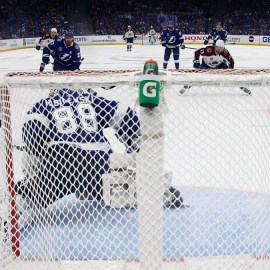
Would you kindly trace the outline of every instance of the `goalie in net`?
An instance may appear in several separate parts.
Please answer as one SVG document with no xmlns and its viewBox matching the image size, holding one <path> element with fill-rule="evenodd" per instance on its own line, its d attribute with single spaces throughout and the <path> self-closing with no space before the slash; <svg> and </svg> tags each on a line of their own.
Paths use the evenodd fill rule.
<svg viewBox="0 0 270 270">
<path fill-rule="evenodd" d="M 40 208 L 45 208 L 65 196 L 74 193 L 78 199 L 96 200 L 103 204 L 118 207 L 124 207 L 130 205 L 136 205 L 135 178 L 134 167 L 131 174 L 126 172 L 127 165 L 122 164 L 130 157 L 140 150 L 141 139 L 139 118 L 133 109 L 113 100 L 108 100 L 102 97 L 98 97 L 93 90 L 81 90 L 60 89 L 52 90 L 48 98 L 38 101 L 27 114 L 26 120 L 23 126 L 23 137 L 25 157 L 25 179 L 17 183 L 15 188 L 18 200 L 24 200 L 20 205 L 25 205 L 40 212 Z M 164 196 L 164 205 L 169 206 L 181 207 L 184 203 L 179 191 L 170 185 L 171 173 L 165 173 L 164 178 L 165 191 Z M 104 129 L 109 127 L 113 128 L 117 139 L 125 145 L 125 151 L 124 158 L 112 162 L 112 149 L 108 140 L 104 134 Z M 113 196 L 118 196 L 121 192 L 128 196 L 117 201 Z M 113 185 L 106 185 L 106 179 L 113 180 Z M 19 220 L 19 224 L 25 226 L 25 220 Z M 119 182 L 116 190 L 112 190 Z M 113 178 L 107 177 L 113 173 Z"/>
</svg>

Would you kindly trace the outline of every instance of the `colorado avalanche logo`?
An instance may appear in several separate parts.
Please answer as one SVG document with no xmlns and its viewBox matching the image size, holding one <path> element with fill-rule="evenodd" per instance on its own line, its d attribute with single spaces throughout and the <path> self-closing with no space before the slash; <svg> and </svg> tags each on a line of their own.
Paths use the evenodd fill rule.
<svg viewBox="0 0 270 270">
<path fill-rule="evenodd" d="M 60 59 L 65 62 L 69 61 L 71 59 L 71 55 L 66 53 L 61 53 L 59 56 Z"/>
</svg>

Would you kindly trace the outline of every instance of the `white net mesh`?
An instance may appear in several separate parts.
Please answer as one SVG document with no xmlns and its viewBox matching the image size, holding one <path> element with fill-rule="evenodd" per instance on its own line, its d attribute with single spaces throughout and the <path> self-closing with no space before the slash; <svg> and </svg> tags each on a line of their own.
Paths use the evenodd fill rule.
<svg viewBox="0 0 270 270">
<path fill-rule="evenodd" d="M 166 72 L 160 74 L 162 86 L 160 106 L 152 110 L 138 106 L 138 82 L 142 79 L 139 71 L 117 71 L 97 72 L 93 71 L 50 73 L 13 73 L 4 78 L 1 89 L 0 170 L 0 257 L 1 269 L 109 269 L 140 269 L 144 270 L 179 269 L 269 269 L 270 241 L 270 186 L 269 129 L 270 125 L 269 70 L 199 71 L 183 70 L 179 72 Z M 186 85 L 184 93 L 178 92 Z"/>
</svg>

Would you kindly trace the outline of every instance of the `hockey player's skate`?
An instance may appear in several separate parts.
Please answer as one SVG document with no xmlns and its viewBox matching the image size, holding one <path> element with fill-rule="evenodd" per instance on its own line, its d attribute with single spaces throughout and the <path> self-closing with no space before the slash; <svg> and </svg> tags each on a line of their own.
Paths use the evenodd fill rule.
<svg viewBox="0 0 270 270">
<path fill-rule="evenodd" d="M 169 208 L 175 208 L 186 207 L 190 207 L 190 205 L 186 202 L 185 202 L 181 196 L 180 191 L 175 188 L 172 186 L 170 186 L 168 190 L 165 191 L 164 196 L 164 207 Z"/>
<path fill-rule="evenodd" d="M 187 85 L 186 85 L 180 90 L 180 94 L 184 94 L 186 90 L 190 89 L 192 87 Z"/>
<path fill-rule="evenodd" d="M 246 94 L 251 95 L 251 92 L 248 88 L 244 87 L 240 87 L 241 91 L 242 89 Z"/>
</svg>

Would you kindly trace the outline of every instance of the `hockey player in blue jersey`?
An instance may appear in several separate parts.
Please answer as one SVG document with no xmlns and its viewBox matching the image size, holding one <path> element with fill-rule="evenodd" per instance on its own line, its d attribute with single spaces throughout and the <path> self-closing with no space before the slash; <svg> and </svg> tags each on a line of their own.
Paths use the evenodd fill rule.
<svg viewBox="0 0 270 270">
<path fill-rule="evenodd" d="M 69 70 L 73 71 L 75 70 L 79 70 L 81 62 L 81 57 L 80 48 L 78 44 L 74 42 L 74 36 L 73 32 L 66 32 L 63 39 L 54 41 L 49 44 L 43 49 L 43 53 L 42 62 L 40 66 L 40 72 L 43 72 L 45 65 L 49 64 L 50 56 L 54 59 L 53 66 L 53 71 L 58 71 Z"/>
<path fill-rule="evenodd" d="M 208 36 L 204 41 L 205 46 L 206 45 L 208 44 L 210 39 L 214 40 L 213 41 L 213 45 L 215 45 L 217 40 L 223 40 L 224 42 L 224 44 L 227 40 L 227 31 L 222 28 L 222 24 L 221 22 L 217 22 L 216 25 L 216 27 L 212 29 L 212 30 Z"/>
<path fill-rule="evenodd" d="M 160 38 L 162 46 L 166 47 L 165 48 L 163 65 L 163 69 L 167 70 L 167 68 L 171 53 L 173 53 L 173 56 L 175 65 L 175 69 L 179 70 L 179 59 L 180 53 L 179 46 L 181 49 L 185 49 L 184 40 L 182 34 L 179 30 L 174 28 L 174 24 L 171 22 L 169 22 L 168 27 L 167 29 L 162 31 Z"/>
<path fill-rule="evenodd" d="M 112 151 L 110 144 L 105 136 L 103 132 L 105 128 L 112 126 L 118 139 L 126 146 L 126 152 L 130 153 L 139 149 L 138 141 L 139 143 L 140 127 L 139 120 L 134 110 L 128 107 L 123 110 L 119 102 L 108 100 L 88 92 L 80 90 L 76 91 L 68 89 L 61 89 L 52 92 L 51 96 L 36 103 L 32 109 L 28 112 L 26 120 L 23 127 L 23 141 L 25 145 L 25 151 L 28 158 L 31 174 L 27 176 L 30 181 L 20 181 L 16 186 L 17 193 L 28 199 L 33 204 L 42 207 L 46 207 L 61 198 L 72 193 L 86 193 L 94 200 L 102 201 L 102 174 L 109 172 L 109 158 Z"/>
<path fill-rule="evenodd" d="M 27 117 L 23 127 L 22 136 L 26 158 L 26 167 L 25 171 L 26 179 L 18 182 L 15 187 L 16 193 L 29 202 L 27 203 L 37 208 L 45 208 L 56 201 L 69 194 L 81 194 L 88 200 L 96 200 L 102 203 L 103 197 L 103 175 L 111 170 L 111 162 L 112 148 L 103 131 L 110 127 L 114 129 L 116 137 L 125 147 L 127 155 L 138 152 L 141 144 L 140 123 L 136 112 L 130 107 L 115 101 L 96 96 L 92 91 L 64 89 L 53 90 L 49 97 L 41 100 L 27 113 Z M 171 186 L 165 191 L 166 203 L 178 207 L 183 206 L 183 200 L 178 190 Z"/>
</svg>

